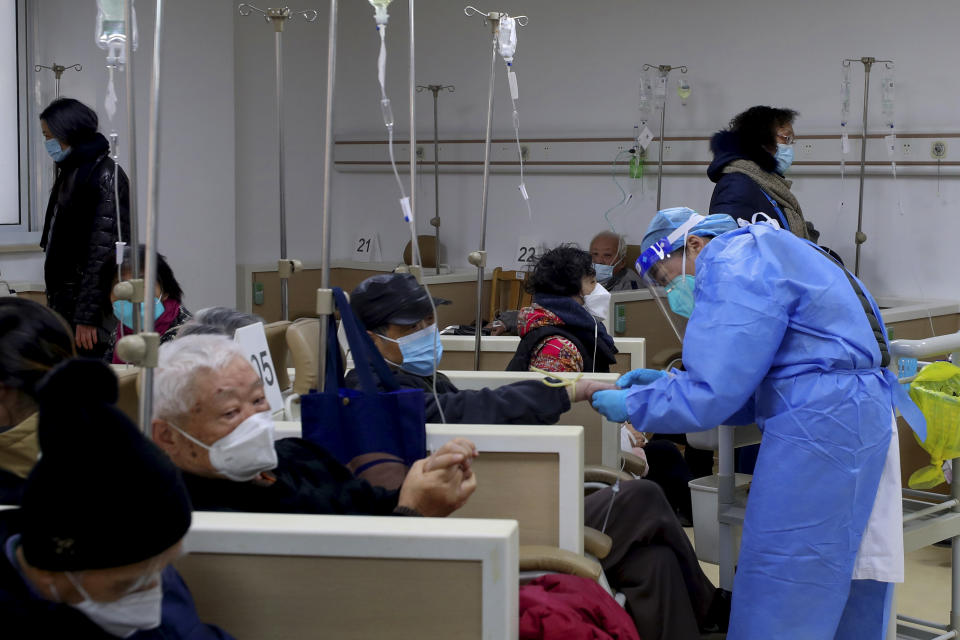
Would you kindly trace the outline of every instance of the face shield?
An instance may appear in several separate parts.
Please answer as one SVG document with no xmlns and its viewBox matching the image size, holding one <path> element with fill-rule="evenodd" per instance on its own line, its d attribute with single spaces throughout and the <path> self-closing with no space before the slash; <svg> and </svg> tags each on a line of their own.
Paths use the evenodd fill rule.
<svg viewBox="0 0 960 640">
<path fill-rule="evenodd" d="M 635 267 L 677 338 L 682 345 L 687 320 L 692 312 L 693 302 L 694 276 L 687 273 L 684 249 L 688 232 L 704 219 L 704 215 L 694 214 L 679 227 L 666 236 L 662 237 L 642 253 L 636 262 Z"/>
</svg>

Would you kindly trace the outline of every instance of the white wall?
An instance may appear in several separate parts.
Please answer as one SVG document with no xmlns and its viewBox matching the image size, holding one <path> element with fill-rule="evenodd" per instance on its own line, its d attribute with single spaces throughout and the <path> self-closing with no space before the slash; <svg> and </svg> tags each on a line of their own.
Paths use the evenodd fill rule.
<svg viewBox="0 0 960 640">
<path fill-rule="evenodd" d="M 630 135 L 636 119 L 636 87 L 641 63 L 687 64 L 693 92 L 688 106 L 682 108 L 671 85 L 667 135 L 706 135 L 724 126 L 733 114 L 755 103 L 789 106 L 799 110 L 798 133 L 838 133 L 840 59 L 867 55 L 895 59 L 898 67 L 898 125 L 902 131 L 958 131 L 960 92 L 952 82 L 953 64 L 934 43 L 952 43 L 960 6 L 951 0 L 907 4 L 894 1 L 814 0 L 791 3 L 744 0 L 734 3 L 690 0 L 654 5 L 628 0 L 594 2 L 517 0 L 497 8 L 530 15 L 530 25 L 520 30 L 516 67 L 520 82 L 522 136 Z M 863 276 L 874 293 L 956 298 L 949 244 L 933 239 L 957 237 L 960 227 L 949 206 L 959 194 L 955 176 L 943 177 L 938 193 L 935 177 L 909 177 L 900 179 L 906 216 L 898 215 L 890 178 L 868 177 L 864 229 L 870 239 L 863 252 Z M 266 24 L 237 18 L 238 255 L 243 263 L 270 263 L 277 255 L 272 88 L 272 37 Z M 319 260 L 326 15 L 313 25 L 293 23 L 286 34 L 290 254 L 305 260 Z M 584 243 L 603 226 L 602 213 L 620 197 L 608 175 L 560 176 L 532 175 L 526 179 L 534 207 L 533 225 L 517 196 L 515 175 L 493 175 L 487 245 L 492 266 L 510 261 L 520 235 L 532 234 L 549 244 L 572 240 Z M 490 32 L 476 19 L 463 16 L 463 3 L 421 0 L 417 4 L 417 82 L 457 84 L 457 93 L 441 96 L 441 136 L 482 137 L 485 115 Z M 336 131 L 339 138 L 383 138 L 375 70 L 378 41 L 367 2 L 341 2 Z M 379 229 L 385 260 L 398 260 L 406 239 L 391 175 L 337 172 L 334 180 L 333 258 L 347 258 L 355 231 L 371 225 Z M 840 176 L 803 176 L 793 186 L 807 215 L 823 232 L 822 242 L 836 248 L 852 265 L 857 179 L 848 175 L 845 187 L 848 209 L 839 215 Z M 479 241 L 480 175 L 443 175 L 441 180 L 442 236 L 451 264 L 462 266 Z M 397 2 L 390 9 L 388 83 L 400 138 L 406 137 L 407 4 Z M 705 209 L 713 186 L 703 175 L 665 177 L 663 203 Z M 636 192 L 630 211 L 619 217 L 620 226 L 638 240 L 654 211 L 655 177 L 650 177 L 641 198 L 639 183 L 628 183 Z M 495 136 L 512 135 L 505 77 L 498 66 Z M 431 231 L 425 222 L 433 215 L 432 174 L 428 169 L 418 188 L 421 234 Z M 417 101 L 419 137 L 425 144 L 432 133 L 432 96 L 425 92 Z M 879 123 L 878 74 L 874 74 L 871 122 Z M 862 70 L 855 71 L 854 121 L 862 98 Z"/>
<path fill-rule="evenodd" d="M 236 263 L 233 38 L 232 14 L 236 4 L 230 0 L 167 0 L 161 78 L 161 119 L 159 205 L 159 248 L 168 258 L 186 294 L 186 305 L 193 308 L 218 304 L 235 305 Z M 114 125 L 109 122 L 103 104 L 106 87 L 105 53 L 94 44 L 96 0 L 35 0 L 30 3 L 39 11 L 41 63 L 83 64 L 82 72 L 65 72 L 61 85 L 61 95 L 77 98 L 98 111 L 101 129 L 107 135 L 112 128 L 121 132 L 121 166 L 127 166 L 126 118 L 123 82 L 116 84 L 121 99 Z M 149 83 L 153 47 L 154 2 L 138 2 L 139 50 L 135 53 L 139 215 L 141 239 L 145 233 Z M 42 260 L 36 256 L 0 257 L 0 268 L 7 279 L 42 282 Z M 36 76 L 44 105 L 54 98 L 53 74 L 46 71 Z"/>
</svg>

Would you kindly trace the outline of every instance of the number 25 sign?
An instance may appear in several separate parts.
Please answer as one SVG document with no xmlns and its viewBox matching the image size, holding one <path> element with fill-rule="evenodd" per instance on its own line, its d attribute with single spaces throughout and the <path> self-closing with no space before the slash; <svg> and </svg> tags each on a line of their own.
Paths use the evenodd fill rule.
<svg viewBox="0 0 960 640">
<path fill-rule="evenodd" d="M 264 390 L 271 409 L 274 412 L 283 408 L 283 399 L 274 364 L 272 360 L 267 342 L 263 323 L 256 323 L 236 330 L 234 338 L 244 352 L 246 357 L 256 371 L 263 382 Z"/>
</svg>

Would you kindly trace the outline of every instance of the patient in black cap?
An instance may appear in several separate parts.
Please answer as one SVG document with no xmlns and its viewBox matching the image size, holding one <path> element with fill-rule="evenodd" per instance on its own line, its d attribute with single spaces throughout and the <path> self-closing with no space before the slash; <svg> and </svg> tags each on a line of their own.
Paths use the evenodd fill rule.
<svg viewBox="0 0 960 640">
<path fill-rule="evenodd" d="M 51 372 L 38 392 L 40 458 L 27 479 L 20 509 L 0 511 L 0 624 L 5 638 L 108 638 L 208 640 L 230 638 L 223 631 L 199 622 L 189 590 L 170 563 L 181 554 L 182 540 L 191 523 L 191 504 L 177 468 L 116 408 L 117 382 L 108 366 L 92 360 L 69 360 Z"/>
<path fill-rule="evenodd" d="M 391 365 L 396 381 L 401 387 L 425 390 L 425 418 L 428 423 L 442 422 L 441 411 L 446 422 L 485 424 L 555 424 L 564 412 L 570 409 L 570 403 L 591 398 L 592 392 L 609 386 L 597 381 L 579 380 L 574 386 L 562 387 L 547 386 L 538 381 L 522 381 L 492 389 L 460 390 L 444 375 L 435 371 L 442 354 L 433 306 L 425 288 L 410 274 L 382 274 L 364 280 L 351 293 L 350 304 L 359 319 L 364 325 L 384 359 Z M 345 383 L 352 388 L 359 388 L 360 380 L 355 370 L 346 375 Z"/>
</svg>

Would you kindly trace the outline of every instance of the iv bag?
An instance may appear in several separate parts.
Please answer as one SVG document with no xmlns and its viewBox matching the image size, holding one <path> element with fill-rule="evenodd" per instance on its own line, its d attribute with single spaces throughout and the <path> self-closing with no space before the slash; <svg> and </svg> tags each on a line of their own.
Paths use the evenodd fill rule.
<svg viewBox="0 0 960 640">
<path fill-rule="evenodd" d="M 97 0 L 96 43 L 99 48 L 107 51 L 107 64 L 125 64 L 125 45 L 126 41 L 124 0 Z M 130 0 L 131 5 L 132 37 L 131 50 L 136 51 L 138 44 L 138 35 L 134 0 Z"/>
<path fill-rule="evenodd" d="M 375 20 L 378 25 L 387 25 L 389 17 L 387 11 L 388 6 L 391 4 L 392 0 L 368 0 L 375 10 Z"/>
<path fill-rule="evenodd" d="M 851 68 L 849 65 L 842 66 L 841 95 L 841 126 L 845 127 L 848 123 L 850 111 Z"/>
<path fill-rule="evenodd" d="M 513 58 L 515 54 L 517 45 L 516 22 L 514 18 L 505 15 L 499 19 L 499 26 L 497 34 L 499 52 L 505 61 L 507 65 L 512 65 Z"/>
<path fill-rule="evenodd" d="M 885 68 L 882 77 L 881 102 L 884 121 L 887 128 L 894 128 L 895 104 L 895 84 L 894 70 L 891 68 Z"/>
<path fill-rule="evenodd" d="M 645 123 L 650 120 L 652 113 L 652 88 L 649 83 L 648 75 L 642 72 L 639 85 L 639 100 L 638 105 L 639 115 L 641 122 Z"/>
<path fill-rule="evenodd" d="M 681 100 L 681 104 L 685 106 L 687 102 L 687 100 L 691 93 L 691 89 L 689 83 L 683 78 L 679 78 L 678 81 L 677 93 Z"/>
</svg>

